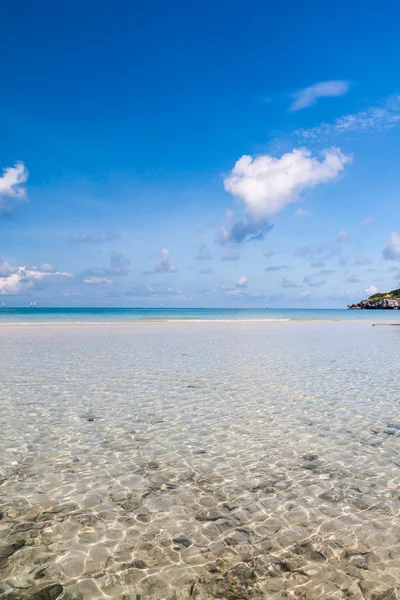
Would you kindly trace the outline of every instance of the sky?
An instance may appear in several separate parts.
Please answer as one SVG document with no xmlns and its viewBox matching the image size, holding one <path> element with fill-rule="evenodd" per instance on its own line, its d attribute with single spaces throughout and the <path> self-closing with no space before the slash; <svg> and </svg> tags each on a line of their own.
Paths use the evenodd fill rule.
<svg viewBox="0 0 400 600">
<path fill-rule="evenodd" d="M 93 0 L 23 1 L 3 5 L 0 29 L 1 80 L 0 117 L 0 300 L 7 306 L 27 306 L 34 300 L 39 306 L 226 307 L 342 308 L 371 294 L 400 287 L 400 42 L 398 31 L 400 4 L 394 0 L 379 5 L 373 1 L 338 0 L 334 5 L 314 1 L 275 3 L 262 0 L 189 2 L 182 0 L 144 2 L 116 0 L 112 4 Z"/>
</svg>

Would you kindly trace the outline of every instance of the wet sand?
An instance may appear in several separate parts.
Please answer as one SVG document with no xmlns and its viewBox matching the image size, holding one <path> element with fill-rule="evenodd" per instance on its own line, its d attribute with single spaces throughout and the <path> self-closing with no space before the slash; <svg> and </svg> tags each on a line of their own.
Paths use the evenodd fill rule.
<svg viewBox="0 0 400 600">
<path fill-rule="evenodd" d="M 240 322 L 111 324 L 2 326 L 0 330 L 0 408 L 2 419 L 0 446 L 0 597 L 6 599 L 157 599 L 268 598 L 394 600 L 400 592 L 400 503 L 399 328 L 371 327 L 371 323 Z"/>
</svg>

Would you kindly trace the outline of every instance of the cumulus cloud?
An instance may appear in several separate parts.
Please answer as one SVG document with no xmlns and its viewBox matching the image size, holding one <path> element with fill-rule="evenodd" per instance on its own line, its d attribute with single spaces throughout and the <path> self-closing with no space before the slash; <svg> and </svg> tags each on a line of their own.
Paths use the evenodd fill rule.
<svg viewBox="0 0 400 600">
<path fill-rule="evenodd" d="M 52 264 L 48 263 L 45 263 L 38 265 L 37 269 L 40 271 L 48 273 L 55 273 L 56 271 L 55 267 Z"/>
<path fill-rule="evenodd" d="M 349 89 L 349 82 L 341 80 L 332 80 L 330 81 L 320 82 L 306 88 L 299 90 L 293 94 L 294 100 L 290 107 L 290 111 L 297 111 L 316 104 L 319 98 L 328 97 L 334 97 L 341 96 L 347 93 Z"/>
<path fill-rule="evenodd" d="M 236 283 L 236 286 L 240 288 L 242 288 L 247 287 L 248 283 L 248 279 L 246 276 L 243 276 L 239 277 Z"/>
<path fill-rule="evenodd" d="M 236 261 L 240 259 L 240 253 L 234 248 L 229 248 L 223 255 L 220 260 L 227 261 Z"/>
<path fill-rule="evenodd" d="M 378 288 L 373 284 L 371 284 L 367 289 L 366 287 L 365 292 L 367 292 L 369 296 L 370 296 L 377 293 L 378 292 Z"/>
<path fill-rule="evenodd" d="M 400 237 L 399 233 L 394 231 L 391 234 L 389 238 L 383 251 L 384 258 L 387 260 L 400 260 Z"/>
<path fill-rule="evenodd" d="M 113 252 L 110 257 L 110 266 L 104 269 L 105 273 L 109 275 L 126 275 L 130 272 L 128 268 L 131 263 L 131 261 L 121 253 Z"/>
<path fill-rule="evenodd" d="M 0 277 L 6 277 L 14 273 L 18 270 L 18 267 L 16 267 L 12 265 L 4 258 L 0 258 Z"/>
<path fill-rule="evenodd" d="M 87 277 L 82 279 L 82 282 L 89 285 L 97 286 L 104 285 L 108 285 L 112 283 L 112 280 L 111 280 L 107 278 L 95 276 L 89 276 Z"/>
<path fill-rule="evenodd" d="M 273 225 L 264 220 L 254 221 L 248 219 L 245 221 L 239 221 L 233 225 L 233 227 L 229 230 L 224 227 L 221 228 L 219 242 L 223 244 L 229 243 L 238 244 L 254 240 L 263 240 L 265 236 L 273 227 Z"/>
<path fill-rule="evenodd" d="M 40 282 L 53 277 L 63 277 L 61 278 L 73 277 L 70 273 L 55 271 L 40 270 L 38 267 L 28 267 L 24 266 L 16 267 L 12 267 L 8 262 L 3 260 L 0 266 L 0 295 L 17 295 L 25 292 L 34 287 Z"/>
<path fill-rule="evenodd" d="M 171 273 L 177 271 L 171 260 L 170 255 L 170 251 L 164 247 L 161 252 L 160 260 L 156 264 L 154 268 L 154 273 Z"/>
<path fill-rule="evenodd" d="M 97 285 L 101 285 L 108 281 L 107 276 L 111 275 L 114 276 L 123 276 L 129 273 L 130 260 L 121 253 L 112 252 L 110 256 L 110 264 L 107 266 L 93 268 L 85 270 L 81 275 L 82 282 Z"/>
<path fill-rule="evenodd" d="M 278 158 L 268 155 L 262 155 L 255 158 L 247 155 L 242 156 L 236 163 L 229 176 L 224 179 L 225 190 L 241 200 L 244 204 L 246 213 L 253 223 L 263 223 L 268 218 L 280 212 L 287 204 L 298 201 L 302 192 L 319 184 L 334 180 L 352 158 L 344 154 L 337 148 L 326 149 L 323 153 L 324 158 L 321 162 L 306 149 L 301 148 L 285 154 Z"/>
<path fill-rule="evenodd" d="M 207 245 L 203 244 L 201 244 L 197 246 L 197 253 L 195 257 L 194 256 L 195 260 L 211 260 L 213 257 Z"/>
<path fill-rule="evenodd" d="M 26 199 L 26 191 L 23 185 L 28 180 L 28 172 L 22 162 L 18 162 L 13 167 L 9 167 L 3 170 L 3 174 L 0 178 L 0 213 L 8 212 L 13 208 L 12 200 L 22 200 Z"/>
</svg>

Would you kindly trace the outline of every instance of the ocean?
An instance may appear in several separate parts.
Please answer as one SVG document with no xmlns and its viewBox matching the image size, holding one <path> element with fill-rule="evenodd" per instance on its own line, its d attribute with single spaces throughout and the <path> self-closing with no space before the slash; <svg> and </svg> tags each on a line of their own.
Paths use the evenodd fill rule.
<svg viewBox="0 0 400 600">
<path fill-rule="evenodd" d="M 225 598 L 281 600 L 285 598 L 354 600 L 395 599 L 400 588 L 400 364 L 399 359 L 400 327 L 373 327 L 362 319 L 372 313 L 332 311 L 165 311 L 181 319 L 193 315 L 216 321 L 125 322 L 118 319 L 145 318 L 159 311 L 39 310 L 2 312 L 6 324 L 0 327 L 0 581 L 0 597 L 5 600 L 79 600 L 209 600 Z M 294 321 L 252 321 L 267 313 Z M 297 319 L 298 315 L 313 315 L 313 320 Z M 320 320 L 333 314 L 335 321 Z"/>
<path fill-rule="evenodd" d="M 42 321 L 51 322 L 100 322 L 160 320 L 264 320 L 332 320 L 337 321 L 346 320 L 373 320 L 391 322 L 400 322 L 400 311 L 331 309 L 245 309 L 223 308 L 86 308 L 2 308 L 0 312 L 0 324 L 4 322 L 38 322 Z"/>
</svg>

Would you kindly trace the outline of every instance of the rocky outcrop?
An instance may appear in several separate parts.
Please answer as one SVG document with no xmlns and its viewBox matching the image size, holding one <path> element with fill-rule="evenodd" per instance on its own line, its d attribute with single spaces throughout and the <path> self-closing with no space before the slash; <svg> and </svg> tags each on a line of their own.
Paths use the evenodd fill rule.
<svg viewBox="0 0 400 600">
<path fill-rule="evenodd" d="M 375 309 L 396 310 L 400 309 L 400 299 L 394 298 L 378 298 L 376 299 L 371 299 L 363 300 L 359 303 L 348 305 L 348 309 Z"/>
</svg>

